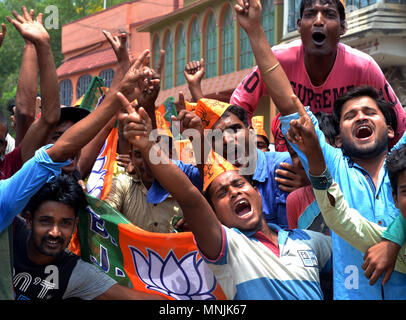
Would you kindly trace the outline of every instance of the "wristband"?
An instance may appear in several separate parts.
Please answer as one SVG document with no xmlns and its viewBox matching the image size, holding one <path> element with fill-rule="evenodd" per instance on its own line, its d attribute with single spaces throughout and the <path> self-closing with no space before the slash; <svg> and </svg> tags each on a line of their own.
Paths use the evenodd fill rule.
<svg viewBox="0 0 406 320">
<path fill-rule="evenodd" d="M 314 189 L 319 190 L 327 190 L 332 185 L 333 179 L 329 170 L 326 168 L 324 172 L 320 175 L 318 176 L 314 176 L 309 173 L 309 179 Z"/>
</svg>

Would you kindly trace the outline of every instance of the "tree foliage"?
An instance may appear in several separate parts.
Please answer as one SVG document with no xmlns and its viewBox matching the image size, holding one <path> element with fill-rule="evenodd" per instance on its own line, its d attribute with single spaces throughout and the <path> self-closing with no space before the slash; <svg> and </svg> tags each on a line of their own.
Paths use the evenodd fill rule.
<svg viewBox="0 0 406 320">
<path fill-rule="evenodd" d="M 44 20 L 47 16 L 45 9 L 50 5 L 58 7 L 58 29 L 48 29 L 51 39 L 51 45 L 55 61 L 55 65 L 58 66 L 62 63 L 63 59 L 61 52 L 61 34 L 63 25 L 93 13 L 103 10 L 104 0 L 0 0 L 0 24 L 5 23 L 7 27 L 7 32 L 6 37 L 0 50 L 0 108 L 5 114 L 7 105 L 9 100 L 15 97 L 16 89 L 21 63 L 24 41 L 12 25 L 7 21 L 6 16 L 12 16 L 11 10 L 15 10 L 20 13 L 22 4 L 29 9 L 33 8 L 36 15 L 41 12 L 44 14 Z M 106 0 L 106 8 L 125 2 L 125 0 Z"/>
</svg>

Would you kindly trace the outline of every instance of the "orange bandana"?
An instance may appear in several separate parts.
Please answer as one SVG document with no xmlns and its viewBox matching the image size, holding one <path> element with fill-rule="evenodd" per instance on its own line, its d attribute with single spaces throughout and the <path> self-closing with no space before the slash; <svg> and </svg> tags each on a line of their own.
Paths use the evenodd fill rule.
<svg viewBox="0 0 406 320">
<path fill-rule="evenodd" d="M 223 114 L 230 105 L 230 104 L 219 101 L 218 100 L 202 98 L 198 101 L 194 112 L 201 118 L 204 129 L 210 129 L 217 121 Z"/>
<path fill-rule="evenodd" d="M 203 191 L 206 191 L 208 187 L 216 177 L 225 172 L 235 170 L 239 171 L 235 166 L 230 163 L 221 156 L 212 150 L 208 156 L 207 161 L 204 166 L 204 178 Z"/>
<path fill-rule="evenodd" d="M 252 120 L 252 126 L 254 130 L 257 135 L 265 136 L 267 139 L 268 137 L 264 129 L 264 116 L 253 116 L 251 122 Z"/>
</svg>

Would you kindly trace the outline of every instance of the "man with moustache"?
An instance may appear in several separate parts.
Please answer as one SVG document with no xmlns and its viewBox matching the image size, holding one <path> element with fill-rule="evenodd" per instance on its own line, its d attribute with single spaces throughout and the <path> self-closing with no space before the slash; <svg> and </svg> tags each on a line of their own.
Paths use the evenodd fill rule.
<svg viewBox="0 0 406 320">
<path fill-rule="evenodd" d="M 92 264 L 83 261 L 76 255 L 66 250 L 72 236 L 76 229 L 78 221 L 78 211 L 85 208 L 87 204 L 84 192 L 71 175 L 62 174 L 55 180 L 44 185 L 31 199 L 24 210 L 26 221 L 18 216 L 15 221 L 15 231 L 13 251 L 14 274 L 13 281 L 16 300 L 57 300 L 73 298 L 78 298 L 86 300 L 99 299 L 149 299 L 160 298 L 159 296 L 146 294 L 120 285 L 101 270 Z"/>
</svg>

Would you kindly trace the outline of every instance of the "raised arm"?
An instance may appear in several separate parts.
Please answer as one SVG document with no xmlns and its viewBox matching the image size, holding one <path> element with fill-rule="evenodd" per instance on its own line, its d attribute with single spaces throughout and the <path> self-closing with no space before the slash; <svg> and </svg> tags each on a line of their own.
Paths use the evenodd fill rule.
<svg viewBox="0 0 406 320">
<path fill-rule="evenodd" d="M 123 105 L 128 107 L 129 114 L 125 119 L 124 134 L 129 142 L 141 151 L 151 170 L 154 176 L 159 182 L 163 188 L 167 190 L 175 199 L 179 204 L 182 209 L 185 220 L 188 224 L 190 229 L 193 233 L 200 250 L 210 259 L 214 259 L 218 257 L 221 251 L 222 237 L 222 232 L 221 225 L 209 204 L 201 193 L 192 183 L 182 171 L 174 164 L 170 160 L 154 141 L 149 141 L 149 134 L 152 129 L 152 125 L 147 113 L 143 108 L 139 108 L 137 112 L 130 108 L 129 102 L 122 95 L 118 94 Z"/>
<path fill-rule="evenodd" d="M 103 129 L 103 128 L 116 114 L 121 109 L 121 105 L 118 100 L 116 94 L 108 94 L 98 108 L 66 131 L 47 152 L 53 161 L 60 162 L 73 158 L 75 154 Z M 145 50 L 130 68 L 122 80 L 119 86 L 120 90 L 129 96 L 134 94 L 139 94 L 140 90 L 139 86 L 139 82 L 151 75 L 150 71 L 141 71 L 141 66 L 145 58 L 149 54 L 149 50 Z"/>
<path fill-rule="evenodd" d="M 38 65 L 35 45 L 31 42 L 25 39 L 25 43 L 21 67 L 17 86 L 15 115 L 16 123 L 16 138 L 15 143 L 17 147 L 23 139 L 28 129 L 35 119 L 36 107 L 37 85 Z M 32 16 L 34 12 L 31 9 L 30 15 Z"/>
<path fill-rule="evenodd" d="M 189 90 L 191 94 L 192 98 L 192 102 L 196 102 L 200 99 L 204 97 L 201 86 L 201 82 L 204 77 L 205 73 L 205 67 L 204 60 L 202 57 L 200 61 L 192 61 L 188 62 L 185 68 L 184 73 L 185 78 L 188 84 Z"/>
<path fill-rule="evenodd" d="M 7 17 L 8 21 L 14 26 L 25 40 L 33 43 L 35 47 L 37 55 L 40 74 L 40 82 L 42 105 L 41 117 L 31 125 L 21 142 L 21 154 L 23 162 L 31 158 L 37 149 L 46 143 L 52 131 L 55 127 L 60 117 L 60 112 L 59 93 L 56 70 L 51 48 L 49 35 L 44 27 L 42 23 L 42 15 L 40 12 L 35 20 L 33 18 L 33 10 L 30 14 L 23 5 L 22 9 L 23 15 L 19 15 L 13 9 L 12 13 L 15 18 Z"/>
<path fill-rule="evenodd" d="M 248 35 L 255 58 L 268 92 L 282 115 L 286 115 L 296 112 L 295 107 L 292 103 L 290 97 L 293 93 L 291 85 L 284 71 L 275 57 L 267 40 L 266 35 L 261 23 L 262 11 L 261 0 L 237 0 L 235 7 L 238 22 Z"/>
</svg>

